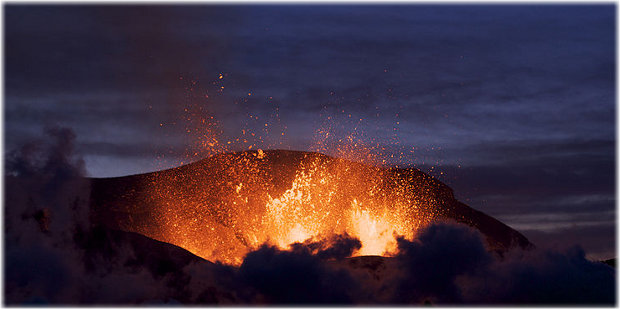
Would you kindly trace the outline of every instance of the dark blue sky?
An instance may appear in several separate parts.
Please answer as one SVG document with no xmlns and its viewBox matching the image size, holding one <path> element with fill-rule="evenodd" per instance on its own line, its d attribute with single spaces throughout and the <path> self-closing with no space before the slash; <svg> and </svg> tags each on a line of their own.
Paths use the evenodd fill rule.
<svg viewBox="0 0 620 309">
<path fill-rule="evenodd" d="M 274 128 L 262 146 L 306 150 L 312 148 L 316 130 L 324 126 L 327 115 L 332 116 L 333 134 L 344 135 L 356 126 L 371 140 L 395 152 L 407 152 L 399 163 L 412 164 L 435 175 L 454 189 L 457 197 L 473 207 L 489 213 L 517 229 L 541 246 L 581 244 L 591 256 L 614 257 L 615 199 L 615 5 L 537 5 L 441 5 L 275 6 L 199 5 L 173 6 L 63 6 L 5 5 L 5 150 L 40 136 L 44 125 L 56 124 L 74 128 L 90 176 L 104 177 L 140 173 L 178 164 L 190 140 L 178 123 L 185 105 L 203 105 L 218 120 L 225 138 L 236 137 L 242 128 L 256 129 L 268 121 Z M 259 121 L 249 121 L 248 115 L 259 116 Z"/>
</svg>

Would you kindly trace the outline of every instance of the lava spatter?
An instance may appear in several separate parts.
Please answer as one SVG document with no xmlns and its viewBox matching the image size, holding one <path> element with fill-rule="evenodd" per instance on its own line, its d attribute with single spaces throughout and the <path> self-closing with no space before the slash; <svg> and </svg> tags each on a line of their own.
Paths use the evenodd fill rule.
<svg viewBox="0 0 620 309">
<path fill-rule="evenodd" d="M 437 201 L 429 192 L 431 184 L 389 169 L 362 164 L 318 154 L 287 151 L 261 151 L 219 154 L 202 161 L 155 174 L 143 186 L 143 196 L 149 198 L 150 209 L 132 216 L 132 224 L 125 225 L 125 229 L 180 246 L 206 259 L 239 265 L 246 253 L 267 242 L 284 249 L 294 242 L 302 242 L 308 239 L 326 239 L 333 235 L 346 233 L 360 239 L 362 246 L 356 255 L 385 255 L 394 250 L 396 235 L 412 239 L 419 228 L 433 219 L 437 211 Z"/>
</svg>

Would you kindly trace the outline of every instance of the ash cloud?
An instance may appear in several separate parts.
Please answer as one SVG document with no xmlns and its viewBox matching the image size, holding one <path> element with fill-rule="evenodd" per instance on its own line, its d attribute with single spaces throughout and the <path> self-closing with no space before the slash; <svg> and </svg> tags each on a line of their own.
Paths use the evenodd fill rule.
<svg viewBox="0 0 620 309">
<path fill-rule="evenodd" d="M 241 279 L 261 293 L 268 302 L 284 304 L 345 304 L 354 302 L 360 288 L 349 272 L 324 262 L 331 259 L 341 259 L 351 256 L 354 250 L 361 248 L 360 241 L 345 234 L 335 236 L 329 240 L 313 242 L 309 241 L 293 244 L 290 251 L 284 251 L 272 246 L 264 245 L 257 250 L 249 253 L 245 258 L 239 270 Z"/>
<path fill-rule="evenodd" d="M 412 242 L 402 238 L 397 239 L 399 254 L 395 257 L 398 267 L 389 284 L 395 285 L 394 301 L 398 303 L 419 303 L 423 301 L 446 303 L 452 303 L 464 301 L 456 280 L 459 276 L 471 274 L 480 268 L 486 267 L 491 261 L 492 257 L 487 251 L 478 233 L 465 226 L 442 225 L 431 225 L 420 234 L 419 238 Z"/>
<path fill-rule="evenodd" d="M 615 300 L 615 271 L 607 265 L 586 259 L 582 249 L 575 247 L 564 251 L 515 249 L 499 255 L 488 251 L 480 233 L 467 226 L 454 223 L 438 223 L 429 226 L 420 232 L 414 241 L 398 238 L 398 253 L 392 258 L 379 258 L 374 261 L 368 257 L 344 258 L 354 251 L 349 251 L 358 240 L 340 235 L 342 242 L 324 242 L 319 244 L 308 241 L 294 244 L 289 250 L 280 250 L 274 247 L 264 246 L 248 254 L 239 270 L 240 280 L 258 293 L 255 298 L 271 304 L 440 304 L 510 304 L 514 305 L 533 304 L 613 304 Z M 348 253 L 334 256 L 321 255 L 325 250 Z M 330 243 L 334 248 L 316 249 Z"/>
<path fill-rule="evenodd" d="M 615 272 L 605 264 L 587 260 L 583 251 L 578 246 L 562 252 L 547 251 L 531 252 L 513 252 L 503 259 L 495 261 L 473 275 L 461 278 L 459 283 L 462 289 L 463 297 L 470 302 L 485 304 L 526 304 L 530 303 L 541 304 L 614 304 L 616 300 L 615 291 Z"/>
<path fill-rule="evenodd" d="M 5 213 L 4 300 L 6 305 L 27 304 L 74 304 L 133 303 L 147 301 L 165 302 L 169 294 L 163 293 L 167 288 L 149 269 L 141 260 L 137 267 L 129 264 L 139 253 L 125 240 L 114 239 L 110 233 L 91 226 L 89 222 L 89 206 L 90 184 L 84 173 L 83 160 L 75 154 L 75 135 L 71 129 L 52 126 L 44 131 L 43 137 L 6 154 L 5 159 Z"/>
<path fill-rule="evenodd" d="M 583 250 L 577 247 L 563 252 L 548 250 L 532 250 L 526 251 L 514 249 L 499 256 L 486 250 L 480 233 L 467 226 L 441 223 L 429 226 L 413 241 L 398 239 L 399 252 L 396 258 L 396 275 L 386 282 L 394 287 L 392 302 L 400 303 L 478 304 L 615 304 L 615 271 L 603 263 L 586 260 Z"/>
<path fill-rule="evenodd" d="M 83 228 L 83 223 L 87 221 L 87 209 L 84 205 L 88 202 L 90 188 L 88 181 L 84 176 L 84 165 L 83 160 L 74 154 L 74 147 L 75 135 L 71 129 L 56 127 L 48 127 L 45 131 L 45 138 L 23 145 L 20 149 L 10 152 L 6 158 L 6 173 L 5 177 L 7 181 L 5 202 L 7 230 L 9 236 L 16 235 L 23 238 L 28 238 L 32 231 L 22 231 L 31 225 L 34 221 L 40 230 L 48 234 L 68 237 L 78 229 Z M 11 233 L 15 231 L 27 233 Z M 14 240 L 9 237 L 9 241 Z"/>
<path fill-rule="evenodd" d="M 83 162 L 72 155 L 75 136 L 71 130 L 57 127 L 48 127 L 45 132 L 45 138 L 25 145 L 6 155 L 5 196 L 5 300 L 10 303 L 16 300 L 26 303 L 51 302 L 70 297 L 71 291 L 65 287 L 75 284 L 75 270 L 68 261 L 77 261 L 79 256 L 71 244 L 73 235 L 83 229 L 88 215 L 84 207 L 88 201 L 89 188 L 87 182 L 83 177 Z"/>
</svg>

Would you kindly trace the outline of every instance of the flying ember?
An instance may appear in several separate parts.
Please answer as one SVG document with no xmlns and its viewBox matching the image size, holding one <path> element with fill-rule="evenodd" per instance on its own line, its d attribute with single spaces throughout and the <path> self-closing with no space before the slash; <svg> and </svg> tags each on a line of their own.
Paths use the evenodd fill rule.
<svg viewBox="0 0 620 309">
<path fill-rule="evenodd" d="M 357 129 L 346 137 L 333 133 L 331 126 L 318 131 L 317 152 L 304 152 L 281 150 L 264 150 L 244 139 L 235 138 L 221 143 L 218 128 L 213 116 L 208 116 L 202 105 L 191 104 L 184 108 L 186 131 L 196 145 L 187 151 L 190 164 L 150 174 L 110 203 L 107 211 L 115 216 L 113 221 L 117 228 L 137 233 L 182 247 L 207 260 L 239 265 L 247 253 L 266 243 L 285 249 L 292 244 L 310 239 L 327 241 L 337 234 L 347 234 L 360 239 L 362 246 L 355 255 L 389 255 L 395 253 L 397 236 L 413 239 L 420 227 L 433 221 L 438 215 L 443 194 L 449 194 L 434 179 L 414 169 L 387 168 L 373 163 L 371 152 Z M 250 136 L 262 142 L 262 136 L 247 126 L 239 129 L 242 136 Z M 330 148 L 337 158 L 320 154 Z M 242 152 L 231 152 L 234 148 L 249 149 Z M 269 128 L 275 126 L 264 122 L 260 127 Z M 248 119 L 258 120 L 258 116 L 248 115 Z"/>
<path fill-rule="evenodd" d="M 246 253 L 266 242 L 284 249 L 294 242 L 302 242 L 308 239 L 327 240 L 335 234 L 348 234 L 360 239 L 362 246 L 356 255 L 388 255 L 395 250 L 395 236 L 399 235 L 412 240 L 418 229 L 436 218 L 441 192 L 432 178 L 414 170 L 376 167 L 316 153 L 279 150 L 269 151 L 258 150 L 216 155 L 204 160 L 161 172 L 150 174 L 139 188 L 125 193 L 122 201 L 115 202 L 114 211 L 123 215 L 119 228 L 180 246 L 205 259 L 232 264 L 240 264 Z"/>
</svg>

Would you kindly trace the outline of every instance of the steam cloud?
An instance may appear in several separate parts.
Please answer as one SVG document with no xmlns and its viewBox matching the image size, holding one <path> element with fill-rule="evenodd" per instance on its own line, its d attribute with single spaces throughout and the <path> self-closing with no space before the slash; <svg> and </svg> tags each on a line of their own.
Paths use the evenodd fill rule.
<svg viewBox="0 0 620 309">
<path fill-rule="evenodd" d="M 345 270 L 332 267 L 324 261 L 330 259 L 340 259 L 351 256 L 354 250 L 362 247 L 360 241 L 345 235 L 336 235 L 328 245 L 326 241 L 297 243 L 293 244 L 290 251 L 282 251 L 272 246 L 264 245 L 257 250 L 249 253 L 245 258 L 239 270 L 240 278 L 246 283 L 255 288 L 272 303 L 303 303 L 340 304 L 353 303 L 356 297 L 350 293 L 358 290 L 355 279 Z"/>
<path fill-rule="evenodd" d="M 336 235 L 328 239 L 292 244 L 289 250 L 282 250 L 266 244 L 248 254 L 240 267 L 210 263 L 168 244 L 161 243 L 136 234 L 108 230 L 88 225 L 89 181 L 84 176 L 83 162 L 73 153 L 75 136 L 70 129 L 53 127 L 46 130 L 47 138 L 7 154 L 6 160 L 5 241 L 5 303 L 10 304 L 51 303 L 55 304 L 208 303 L 237 304 L 420 304 L 428 302 L 439 304 L 613 304 L 615 300 L 615 271 L 607 265 L 587 260 L 582 249 L 575 248 L 566 252 L 513 250 L 500 256 L 487 250 L 479 232 L 464 225 L 439 223 L 426 227 L 414 241 L 397 238 L 399 252 L 392 258 L 366 257 L 348 258 L 361 248 L 360 241 L 347 235 Z"/>
</svg>

